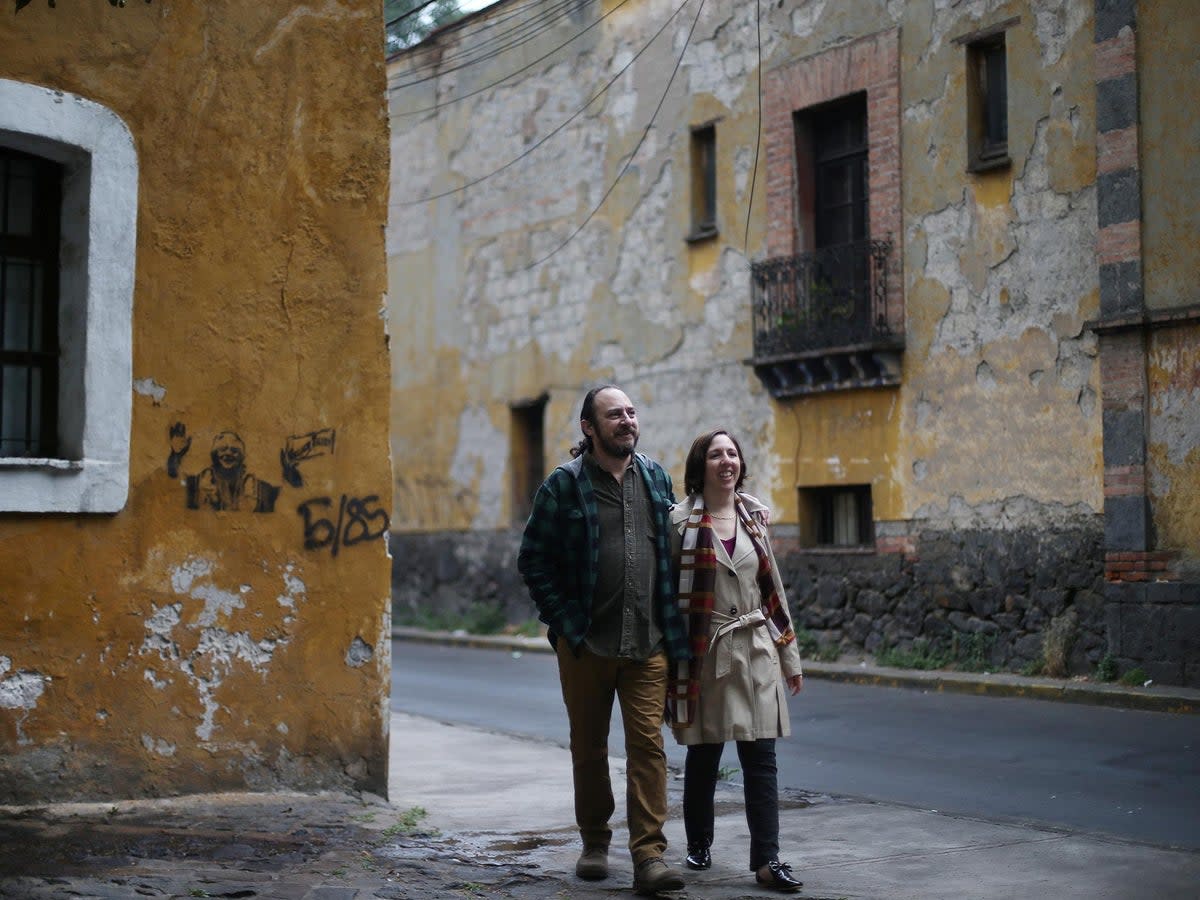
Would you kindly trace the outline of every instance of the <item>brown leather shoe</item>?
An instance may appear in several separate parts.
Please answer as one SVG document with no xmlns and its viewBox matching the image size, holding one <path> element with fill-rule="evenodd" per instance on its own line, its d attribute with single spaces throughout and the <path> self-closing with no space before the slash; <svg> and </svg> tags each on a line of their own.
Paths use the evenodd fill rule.
<svg viewBox="0 0 1200 900">
<path fill-rule="evenodd" d="M 576 875 L 580 878 L 586 880 L 602 880 L 608 877 L 608 848 L 601 846 L 592 846 L 584 848 L 577 862 L 576 869 Z"/>
<path fill-rule="evenodd" d="M 666 865 L 660 857 L 651 857 L 637 864 L 635 868 L 634 879 L 634 893 L 643 896 L 654 896 L 663 891 L 676 891 L 684 889 L 684 881 L 680 873 Z"/>
<path fill-rule="evenodd" d="M 768 889 L 784 892 L 795 892 L 801 889 L 803 882 L 797 879 L 792 875 L 790 866 L 776 860 L 772 860 L 757 869 L 755 875 L 757 884 Z"/>
</svg>

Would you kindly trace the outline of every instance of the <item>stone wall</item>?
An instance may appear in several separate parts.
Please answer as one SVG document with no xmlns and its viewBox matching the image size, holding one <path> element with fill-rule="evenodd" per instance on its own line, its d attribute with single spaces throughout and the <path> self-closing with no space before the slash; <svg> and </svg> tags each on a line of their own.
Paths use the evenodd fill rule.
<svg viewBox="0 0 1200 900">
<path fill-rule="evenodd" d="M 982 654 L 988 668 L 1021 672 L 1042 660 L 1048 630 L 1066 642 L 1064 674 L 1090 674 L 1107 651 L 1103 586 L 1102 527 L 1098 517 L 1074 527 L 1042 532 L 969 530 L 925 533 L 915 543 L 920 555 L 781 552 L 778 558 L 796 625 L 805 629 L 821 648 L 836 646 L 843 654 L 875 654 L 886 648 L 906 650 L 922 640 L 930 651 L 961 656 Z M 397 624 L 439 624 L 446 628 L 485 620 L 518 624 L 536 616 L 515 566 L 520 532 L 512 531 L 412 534 L 392 533 L 393 615 Z M 405 562 L 414 559 L 425 560 L 419 567 Z"/>
<path fill-rule="evenodd" d="M 821 647 L 838 646 L 843 652 L 877 653 L 887 648 L 907 650 L 920 641 L 931 651 L 1003 670 L 1023 671 L 1042 661 L 1048 631 L 1071 646 L 1064 654 L 1066 674 L 1090 673 L 1107 650 L 1104 616 L 1102 530 L 1098 520 L 1069 530 L 1012 532 L 979 530 L 926 532 L 916 543 L 919 556 L 799 552 L 781 554 L 780 564 L 796 624 L 810 632 Z"/>
</svg>

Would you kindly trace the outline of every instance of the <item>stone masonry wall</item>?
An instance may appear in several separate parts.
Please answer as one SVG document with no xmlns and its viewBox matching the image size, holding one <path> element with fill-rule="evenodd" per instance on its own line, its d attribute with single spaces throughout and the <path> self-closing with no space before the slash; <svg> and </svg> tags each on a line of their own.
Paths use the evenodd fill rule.
<svg viewBox="0 0 1200 900">
<path fill-rule="evenodd" d="M 1090 673 L 1107 651 L 1103 588 L 1102 526 L 1098 518 L 1075 527 L 1042 532 L 969 530 L 924 533 L 915 544 L 920 555 L 781 552 L 779 561 L 794 619 L 823 647 L 835 645 L 844 653 L 876 653 L 887 647 L 907 649 L 923 640 L 931 650 L 983 653 L 987 667 L 1017 672 L 1041 660 L 1048 628 L 1067 639 L 1067 674 Z M 438 624 L 447 627 L 481 622 L 518 624 L 536 616 L 515 566 L 520 532 L 514 531 L 393 534 L 393 617 L 396 624 Z M 427 561 L 419 567 L 405 563 L 413 558 Z"/>
</svg>

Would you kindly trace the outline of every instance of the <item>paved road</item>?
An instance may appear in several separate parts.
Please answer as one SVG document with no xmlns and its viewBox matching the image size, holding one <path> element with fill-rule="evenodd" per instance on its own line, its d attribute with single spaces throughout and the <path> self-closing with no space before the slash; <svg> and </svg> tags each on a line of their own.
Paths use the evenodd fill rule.
<svg viewBox="0 0 1200 900">
<path fill-rule="evenodd" d="M 1029 821 L 1187 849 L 1200 850 L 1200 716 L 1144 712 L 1019 699 L 977 697 L 835 683 L 810 678 L 802 695 L 791 700 L 793 737 L 778 744 L 781 788 L 858 797 L 998 820 Z M 553 656 L 539 653 L 511 654 L 494 650 L 444 647 L 394 641 L 392 707 L 398 711 L 566 744 L 567 732 Z M 673 765 L 682 764 L 682 750 L 667 740 Z M 621 752 L 619 720 L 614 725 L 613 752 Z M 724 763 L 737 765 L 731 748 Z"/>
</svg>

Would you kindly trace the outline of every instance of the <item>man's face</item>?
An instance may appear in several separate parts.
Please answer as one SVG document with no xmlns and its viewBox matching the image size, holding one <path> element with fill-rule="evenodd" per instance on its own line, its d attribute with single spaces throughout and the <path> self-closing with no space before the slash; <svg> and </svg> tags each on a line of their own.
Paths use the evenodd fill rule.
<svg viewBox="0 0 1200 900">
<path fill-rule="evenodd" d="M 594 397 L 594 422 L 582 421 L 581 425 L 584 433 L 592 438 L 596 448 L 605 454 L 615 458 L 629 458 L 638 444 L 639 432 L 636 410 L 629 398 L 621 390 L 609 388 L 602 391 Z"/>
<path fill-rule="evenodd" d="M 226 433 L 216 436 L 212 451 L 212 457 L 215 464 L 225 469 L 234 469 L 241 465 L 244 459 L 244 449 L 240 440 L 234 435 Z"/>
</svg>

